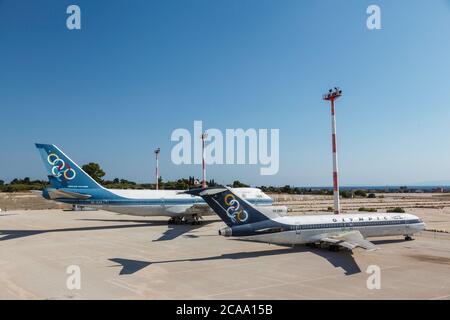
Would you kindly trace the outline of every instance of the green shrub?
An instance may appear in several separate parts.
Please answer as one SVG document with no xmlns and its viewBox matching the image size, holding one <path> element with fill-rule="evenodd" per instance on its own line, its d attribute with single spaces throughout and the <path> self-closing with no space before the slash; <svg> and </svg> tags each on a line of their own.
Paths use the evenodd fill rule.
<svg viewBox="0 0 450 320">
<path fill-rule="evenodd" d="M 391 209 L 387 210 L 388 213 L 405 213 L 405 210 L 403 208 L 398 207 Z"/>
<path fill-rule="evenodd" d="M 363 212 L 377 212 L 377 209 L 373 208 L 369 208 L 361 207 L 358 209 L 358 211 Z"/>
<path fill-rule="evenodd" d="M 376 196 L 374 193 L 370 193 L 368 196 L 368 198 L 372 199 L 377 197 Z"/>
<path fill-rule="evenodd" d="M 367 197 L 367 195 L 366 191 L 362 190 L 355 190 L 354 193 L 354 195 L 360 197 L 365 197 L 363 198 Z"/>
<path fill-rule="evenodd" d="M 243 183 L 238 180 L 234 180 L 236 181 L 233 181 L 232 187 L 235 188 L 242 188 L 249 187 L 249 185 Z"/>
<path fill-rule="evenodd" d="M 344 191 L 340 191 L 340 196 L 343 198 L 347 198 L 345 199 L 352 198 L 353 195 L 351 191 L 345 190 Z"/>
</svg>

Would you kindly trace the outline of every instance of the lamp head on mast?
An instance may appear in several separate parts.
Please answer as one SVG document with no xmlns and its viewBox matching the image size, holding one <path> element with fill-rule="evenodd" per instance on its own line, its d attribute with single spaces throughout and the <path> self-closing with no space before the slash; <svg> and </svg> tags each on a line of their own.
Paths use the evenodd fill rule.
<svg viewBox="0 0 450 320">
<path fill-rule="evenodd" d="M 328 93 L 324 94 L 323 96 L 323 100 L 330 101 L 334 100 L 342 96 L 342 89 L 341 91 L 339 87 L 334 87 L 334 90 L 332 89 L 329 90 Z"/>
</svg>

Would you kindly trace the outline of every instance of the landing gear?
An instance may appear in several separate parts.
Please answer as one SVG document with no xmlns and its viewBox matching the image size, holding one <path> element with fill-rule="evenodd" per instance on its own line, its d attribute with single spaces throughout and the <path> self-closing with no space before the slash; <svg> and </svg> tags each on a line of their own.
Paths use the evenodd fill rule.
<svg viewBox="0 0 450 320">
<path fill-rule="evenodd" d="M 200 217 L 196 214 L 194 214 L 193 213 L 192 218 L 191 224 L 194 225 L 201 225 Z"/>
<path fill-rule="evenodd" d="M 407 235 L 405 237 L 405 241 L 410 241 L 414 240 L 411 236 Z"/>
<path fill-rule="evenodd" d="M 175 225 L 183 224 L 187 224 L 189 223 L 193 225 L 200 225 L 201 223 L 200 217 L 196 214 L 194 214 L 189 218 L 185 217 L 187 216 L 177 217 L 173 217 L 168 220 L 168 224 L 177 224 Z"/>
<path fill-rule="evenodd" d="M 196 214 L 192 214 L 191 216 L 183 216 L 181 219 L 183 224 L 200 225 L 200 223 L 201 225 L 200 216 Z"/>
<path fill-rule="evenodd" d="M 168 220 L 168 224 L 182 224 L 183 222 L 183 218 L 181 217 L 173 217 Z"/>
<path fill-rule="evenodd" d="M 340 249 L 341 248 L 337 245 L 329 245 L 329 250 L 333 252 L 338 252 Z"/>
</svg>

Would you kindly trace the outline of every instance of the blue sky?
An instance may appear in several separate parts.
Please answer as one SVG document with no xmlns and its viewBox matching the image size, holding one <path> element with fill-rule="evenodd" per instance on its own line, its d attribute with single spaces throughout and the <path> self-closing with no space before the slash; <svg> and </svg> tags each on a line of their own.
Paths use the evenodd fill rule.
<svg viewBox="0 0 450 320">
<path fill-rule="evenodd" d="M 329 107 L 320 97 L 330 87 L 339 84 L 345 95 L 337 104 L 337 124 L 341 185 L 398 185 L 450 179 L 450 0 L 425 1 L 305 0 L 252 0 L 126 1 L 44 0 L 40 1 L 0 0 L 0 94 L 1 128 L 0 179 L 7 180 L 17 177 L 45 178 L 46 174 L 33 142 L 55 143 L 80 164 L 90 161 L 100 162 L 110 178 L 119 177 L 143 182 L 153 180 L 153 149 L 159 145 L 162 149 L 160 170 L 164 180 L 192 175 L 200 176 L 200 167 L 196 165 L 176 166 L 170 162 L 171 134 L 176 127 L 192 130 L 194 120 L 202 120 L 205 128 L 280 128 L 280 170 L 276 176 L 260 176 L 258 165 L 217 165 L 208 167 L 208 175 L 225 184 L 237 179 L 256 185 L 307 185 L 322 186 L 331 184 L 331 155 Z M 66 28 L 66 7 L 71 4 L 79 5 L 82 12 L 82 30 L 70 31 Z M 366 8 L 371 4 L 380 5 L 382 15 L 382 30 L 368 31 Z"/>
</svg>

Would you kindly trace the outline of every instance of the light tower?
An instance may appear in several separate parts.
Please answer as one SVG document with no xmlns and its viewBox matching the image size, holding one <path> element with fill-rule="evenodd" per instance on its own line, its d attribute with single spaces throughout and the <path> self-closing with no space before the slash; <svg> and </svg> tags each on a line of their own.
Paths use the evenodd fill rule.
<svg viewBox="0 0 450 320">
<path fill-rule="evenodd" d="M 160 189 L 159 188 L 159 158 L 160 148 L 158 148 L 153 152 L 155 153 L 156 161 L 156 190 Z"/>
<path fill-rule="evenodd" d="M 207 133 L 205 132 L 201 135 L 202 143 L 202 188 L 206 188 L 206 175 L 205 158 L 205 140 L 207 137 Z"/>
<path fill-rule="evenodd" d="M 342 96 L 342 92 L 339 88 L 335 87 L 333 91 L 331 88 L 328 93 L 323 95 L 323 100 L 330 101 L 331 103 L 332 132 L 332 143 L 333 165 L 333 183 L 334 205 L 334 214 L 340 214 L 340 203 L 339 194 L 338 171 L 337 147 L 336 138 L 336 130 L 335 107 L 335 100 Z"/>
</svg>

